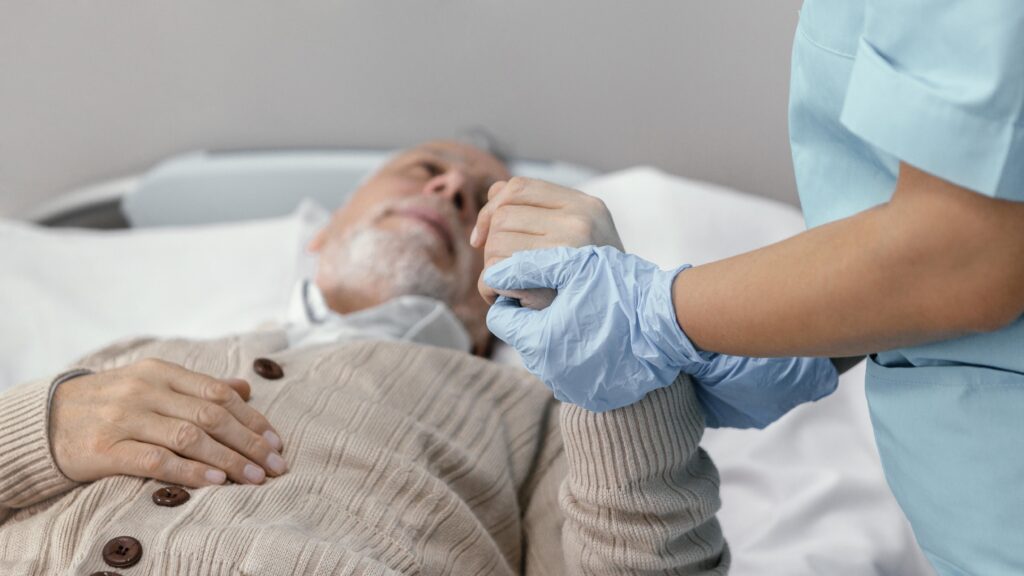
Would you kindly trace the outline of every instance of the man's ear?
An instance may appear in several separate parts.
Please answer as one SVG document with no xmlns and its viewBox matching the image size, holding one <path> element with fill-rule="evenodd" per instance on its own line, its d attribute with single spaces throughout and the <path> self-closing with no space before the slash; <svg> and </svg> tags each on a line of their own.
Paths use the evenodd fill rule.
<svg viewBox="0 0 1024 576">
<path fill-rule="evenodd" d="M 318 253 L 322 248 L 325 241 L 329 225 L 322 228 L 312 239 L 306 246 L 306 250 L 311 253 Z"/>
</svg>

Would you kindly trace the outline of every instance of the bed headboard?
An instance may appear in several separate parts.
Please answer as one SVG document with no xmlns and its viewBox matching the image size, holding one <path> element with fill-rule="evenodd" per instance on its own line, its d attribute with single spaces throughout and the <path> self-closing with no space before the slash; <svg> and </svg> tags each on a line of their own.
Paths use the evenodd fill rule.
<svg viewBox="0 0 1024 576">
<path fill-rule="evenodd" d="M 573 0 L 568 2 L 475 0 L 304 0 L 299 2 L 186 0 L 158 3 L 112 0 L 100 3 L 5 2 L 0 15 L 0 216 L 18 215 L 70 189 L 145 170 L 166 157 L 196 149 L 391 148 L 483 125 L 517 157 L 561 160 L 607 170 L 642 164 L 788 201 L 796 200 L 785 127 L 790 51 L 800 0 L 695 2 L 675 0 Z"/>
</svg>

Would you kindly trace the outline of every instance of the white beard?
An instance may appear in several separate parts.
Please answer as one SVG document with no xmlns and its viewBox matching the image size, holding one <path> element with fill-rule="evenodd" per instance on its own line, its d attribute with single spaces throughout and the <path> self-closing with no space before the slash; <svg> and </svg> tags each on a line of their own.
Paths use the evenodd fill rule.
<svg viewBox="0 0 1024 576">
<path fill-rule="evenodd" d="M 452 306 L 460 299 L 471 263 L 465 251 L 456 250 L 456 263 L 449 272 L 439 269 L 431 259 L 430 246 L 438 241 L 430 230 L 418 225 L 410 225 L 399 228 L 383 230 L 372 226 L 359 227 L 332 246 L 326 246 L 320 257 L 320 277 L 326 281 L 328 290 L 342 294 L 362 294 L 365 298 L 382 302 L 404 295 L 417 295 L 433 297 Z"/>
</svg>

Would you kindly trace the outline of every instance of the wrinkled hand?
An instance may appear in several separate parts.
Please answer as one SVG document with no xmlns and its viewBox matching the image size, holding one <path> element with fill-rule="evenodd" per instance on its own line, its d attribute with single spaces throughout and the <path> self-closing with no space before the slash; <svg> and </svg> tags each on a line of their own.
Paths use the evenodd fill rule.
<svg viewBox="0 0 1024 576">
<path fill-rule="evenodd" d="M 53 396 L 50 425 L 51 446 L 57 466 L 70 479 L 84 483 L 119 474 L 149 478 L 191 487 L 221 484 L 228 478 L 237 483 L 261 484 L 267 475 L 276 476 L 286 471 L 286 465 L 279 453 L 282 448 L 280 439 L 265 417 L 246 403 L 250 393 L 249 385 L 243 380 L 221 380 L 190 371 L 178 365 L 154 359 L 146 359 L 122 368 L 75 378 L 60 385 Z"/>
<path fill-rule="evenodd" d="M 505 182 L 497 182 L 489 189 L 488 202 L 480 212 L 471 240 L 473 247 L 484 247 L 484 267 L 489 267 L 519 251 L 558 247 L 611 246 L 624 251 L 608 209 L 601 200 L 579 191 L 539 180 L 517 177 Z M 520 300 L 525 307 L 542 310 L 554 298 L 554 291 L 503 292 L 502 294 Z M 477 286 L 484 299 L 493 304 L 499 293 L 485 284 L 482 274 Z"/>
</svg>

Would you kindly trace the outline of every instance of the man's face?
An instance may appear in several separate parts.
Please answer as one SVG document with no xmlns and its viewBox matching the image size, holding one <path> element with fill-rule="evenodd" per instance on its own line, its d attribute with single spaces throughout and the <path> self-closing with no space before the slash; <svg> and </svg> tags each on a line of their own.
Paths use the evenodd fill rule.
<svg viewBox="0 0 1024 576">
<path fill-rule="evenodd" d="M 510 178 L 506 167 L 492 155 L 469 145 L 450 141 L 432 141 L 402 152 L 386 164 L 357 190 L 347 204 L 335 212 L 330 223 L 319 233 L 309 247 L 320 256 L 316 282 L 331 309 L 344 313 L 367 308 L 401 295 L 418 294 L 437 298 L 449 304 L 470 331 L 479 351 L 488 337 L 485 323 L 486 305 L 476 292 L 475 284 L 483 266 L 481 253 L 470 246 L 469 236 L 492 183 Z"/>
</svg>

